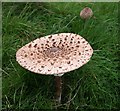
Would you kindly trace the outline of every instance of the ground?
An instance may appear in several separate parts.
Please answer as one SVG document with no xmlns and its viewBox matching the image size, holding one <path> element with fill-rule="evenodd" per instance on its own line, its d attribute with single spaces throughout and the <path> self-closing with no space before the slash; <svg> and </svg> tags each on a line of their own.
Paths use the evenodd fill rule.
<svg viewBox="0 0 120 111">
<path fill-rule="evenodd" d="M 118 3 L 71 3 L 66 3 L 3 3 L 2 6 L 2 55 L 2 99 L 2 105 L 3 109 L 54 109 L 56 106 L 54 100 L 55 85 L 53 76 L 46 76 L 33 73 L 21 67 L 16 61 L 16 52 L 19 48 L 33 40 L 40 37 L 51 34 L 63 32 L 69 32 L 78 34 L 85 38 L 90 44 L 93 47 L 94 51 L 93 55 L 91 59 L 87 64 L 80 68 L 71 72 L 67 73 L 62 77 L 63 81 L 62 104 L 58 107 L 61 109 L 72 109 L 76 110 L 93 109 L 120 109 L 120 92 L 117 90 L 120 89 L 120 78 L 118 74 L 118 39 Z M 79 15 L 81 10 L 86 6 L 92 8 L 94 15 L 91 19 L 85 21 L 81 19 Z"/>
</svg>

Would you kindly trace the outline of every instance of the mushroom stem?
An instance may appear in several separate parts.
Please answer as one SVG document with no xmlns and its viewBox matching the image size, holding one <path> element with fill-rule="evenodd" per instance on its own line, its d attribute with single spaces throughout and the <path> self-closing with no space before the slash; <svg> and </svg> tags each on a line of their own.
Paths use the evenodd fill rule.
<svg viewBox="0 0 120 111">
<path fill-rule="evenodd" d="M 58 74 L 60 75 L 56 74 L 58 75 L 53 75 L 55 76 L 55 80 L 56 90 L 55 97 L 56 103 L 60 104 L 61 103 L 61 99 L 62 89 L 62 81 L 61 76 L 64 74 Z"/>
</svg>

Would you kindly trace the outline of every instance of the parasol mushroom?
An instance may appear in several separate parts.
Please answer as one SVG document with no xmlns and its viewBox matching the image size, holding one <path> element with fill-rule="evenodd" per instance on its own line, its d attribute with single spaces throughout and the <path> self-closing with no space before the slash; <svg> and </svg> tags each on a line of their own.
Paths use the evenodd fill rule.
<svg viewBox="0 0 120 111">
<path fill-rule="evenodd" d="M 93 12 L 91 8 L 87 7 L 86 7 L 80 12 L 80 16 L 81 18 L 86 20 L 87 19 L 91 18 L 93 16 Z"/>
<path fill-rule="evenodd" d="M 87 63 L 90 59 L 92 55 L 93 51 L 92 47 L 90 45 L 84 38 L 79 35 L 71 33 L 60 33 L 58 34 L 54 34 L 39 38 L 27 44 L 18 50 L 16 54 L 16 59 L 19 64 L 26 69 L 32 72 L 40 74 L 49 75 L 53 75 L 55 76 L 56 86 L 56 99 L 59 104 L 61 101 L 61 95 L 62 89 L 61 82 L 62 84 L 61 76 L 67 72 L 77 69 Z"/>
</svg>

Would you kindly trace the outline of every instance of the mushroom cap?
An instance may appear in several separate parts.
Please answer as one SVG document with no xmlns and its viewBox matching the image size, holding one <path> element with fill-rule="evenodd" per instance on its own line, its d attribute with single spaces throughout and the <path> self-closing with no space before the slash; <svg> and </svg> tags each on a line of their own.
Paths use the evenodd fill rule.
<svg viewBox="0 0 120 111">
<path fill-rule="evenodd" d="M 79 35 L 71 33 L 59 33 L 61 34 L 56 34 L 50 35 L 43 37 L 37 39 L 27 44 L 18 50 L 16 54 L 16 60 L 21 66 L 30 71 L 35 73 L 42 74 L 50 75 L 59 74 L 65 73 L 76 69 L 82 66 L 87 63 L 90 59 L 92 55 L 93 51 L 92 47 L 90 45 L 84 38 Z"/>
<path fill-rule="evenodd" d="M 92 17 L 93 16 L 93 12 L 91 8 L 87 7 L 85 7 L 80 13 L 80 17 L 83 19 L 88 19 Z"/>
</svg>

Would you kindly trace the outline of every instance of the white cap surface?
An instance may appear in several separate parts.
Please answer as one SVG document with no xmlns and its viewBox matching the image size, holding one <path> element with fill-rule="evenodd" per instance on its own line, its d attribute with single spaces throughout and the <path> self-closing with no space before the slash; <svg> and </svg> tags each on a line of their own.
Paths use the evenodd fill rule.
<svg viewBox="0 0 120 111">
<path fill-rule="evenodd" d="M 30 71 L 40 74 L 52 75 L 56 74 L 60 74 L 68 72 L 76 69 L 82 66 L 87 63 L 90 59 L 92 55 L 93 51 L 92 47 L 90 45 L 84 38 L 79 35 L 71 33 L 59 33 L 61 34 L 56 34 L 50 35 L 43 37 L 37 39 L 27 44 L 18 50 L 16 54 L 16 59 L 19 64 L 26 69 L 27 69 Z"/>
</svg>

